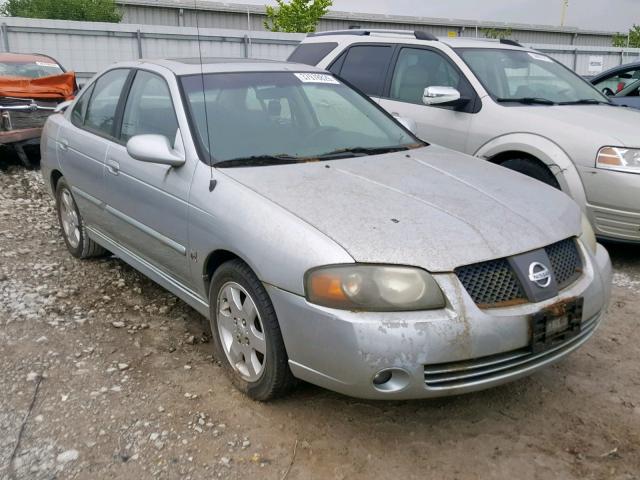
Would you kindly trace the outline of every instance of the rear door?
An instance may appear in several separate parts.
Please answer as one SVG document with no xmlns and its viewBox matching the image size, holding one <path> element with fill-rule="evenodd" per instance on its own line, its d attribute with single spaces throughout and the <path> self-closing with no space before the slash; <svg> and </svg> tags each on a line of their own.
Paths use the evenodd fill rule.
<svg viewBox="0 0 640 480">
<path fill-rule="evenodd" d="M 393 67 L 384 97 L 378 103 L 393 115 L 413 119 L 417 124 L 417 136 L 426 141 L 436 143 L 460 151 L 466 151 L 466 141 L 472 117 L 479 110 L 480 102 L 474 90 L 462 73 L 444 54 L 435 49 L 418 46 L 401 46 L 394 56 Z M 425 88 L 437 86 L 452 87 L 459 91 L 461 96 L 469 99 L 467 104 L 458 108 L 450 106 L 425 105 L 422 101 Z"/>
<path fill-rule="evenodd" d="M 107 72 L 83 90 L 68 117 L 69 121 L 59 131 L 56 146 L 61 169 L 71 188 L 76 202 L 86 224 L 101 229 L 104 221 L 103 208 L 105 199 L 104 176 L 104 163 L 109 142 L 114 138 L 114 132 L 116 112 L 122 91 L 130 73 L 130 69 L 116 69 Z"/>
<path fill-rule="evenodd" d="M 127 153 L 126 142 L 134 136 L 144 134 L 155 134 L 165 136 L 176 151 L 183 151 L 183 141 L 176 114 L 176 108 L 181 108 L 177 86 L 173 85 L 174 92 L 163 76 L 153 71 L 137 70 L 134 77 L 123 108 L 121 124 L 116 141 L 111 144 L 106 155 L 106 198 L 111 237 L 142 259 L 186 285 L 191 284 L 187 256 L 188 239 L 187 220 L 187 201 L 195 164 L 192 159 L 178 168 L 135 160 Z"/>
<path fill-rule="evenodd" d="M 328 69 L 366 94 L 377 102 L 383 95 L 386 79 L 395 47 L 387 44 L 368 44 L 364 45 L 353 45 L 339 56 Z"/>
</svg>

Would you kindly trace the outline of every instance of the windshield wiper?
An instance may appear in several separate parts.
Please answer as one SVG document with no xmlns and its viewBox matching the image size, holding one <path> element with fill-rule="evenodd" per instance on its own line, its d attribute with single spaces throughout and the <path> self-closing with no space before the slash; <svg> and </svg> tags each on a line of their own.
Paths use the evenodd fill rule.
<svg viewBox="0 0 640 480">
<path fill-rule="evenodd" d="M 359 156 L 377 155 L 408 150 L 411 148 L 407 146 L 390 146 L 388 147 L 357 147 L 341 149 L 315 156 L 314 159 L 322 160 L 326 160 Z"/>
<path fill-rule="evenodd" d="M 604 100 L 590 99 L 580 99 L 573 101 L 559 102 L 558 105 L 590 105 L 603 104 L 608 105 L 612 104 L 611 102 L 603 101 Z"/>
<path fill-rule="evenodd" d="M 550 100 L 544 98 L 534 97 L 521 97 L 519 98 L 496 98 L 496 102 L 502 103 L 515 102 L 513 103 L 531 104 L 552 105 L 556 105 L 556 103 Z"/>
<path fill-rule="evenodd" d="M 305 160 L 289 155 L 254 155 L 256 156 L 242 157 L 221 161 L 213 164 L 217 168 L 242 167 L 277 165 L 301 162 Z"/>
</svg>

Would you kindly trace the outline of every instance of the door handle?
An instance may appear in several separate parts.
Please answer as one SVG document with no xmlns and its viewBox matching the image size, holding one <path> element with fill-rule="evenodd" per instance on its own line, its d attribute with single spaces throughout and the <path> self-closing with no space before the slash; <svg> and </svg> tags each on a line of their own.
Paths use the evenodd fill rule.
<svg viewBox="0 0 640 480">
<path fill-rule="evenodd" d="M 119 162 L 113 159 L 107 159 L 106 163 L 107 169 L 110 173 L 114 175 L 118 175 L 120 167 L 120 166 Z"/>
<path fill-rule="evenodd" d="M 69 141 L 66 139 L 61 139 L 58 144 L 61 151 L 67 151 L 69 148 Z"/>
</svg>

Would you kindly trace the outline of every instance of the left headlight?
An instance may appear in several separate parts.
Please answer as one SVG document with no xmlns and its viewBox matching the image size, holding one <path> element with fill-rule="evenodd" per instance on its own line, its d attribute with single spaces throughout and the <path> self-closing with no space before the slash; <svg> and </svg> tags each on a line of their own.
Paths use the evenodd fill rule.
<svg viewBox="0 0 640 480">
<path fill-rule="evenodd" d="M 445 307 L 445 300 L 442 292 L 437 283 L 429 273 L 418 268 L 398 266 L 346 264 L 316 268 L 307 272 L 305 276 L 305 293 L 308 301 L 315 304 L 337 309 L 370 311 L 408 311 L 436 309 Z"/>
<path fill-rule="evenodd" d="M 621 147 L 602 147 L 598 153 L 596 161 L 596 167 L 599 168 L 634 173 L 640 173 L 640 149 L 636 149 Z"/>
</svg>

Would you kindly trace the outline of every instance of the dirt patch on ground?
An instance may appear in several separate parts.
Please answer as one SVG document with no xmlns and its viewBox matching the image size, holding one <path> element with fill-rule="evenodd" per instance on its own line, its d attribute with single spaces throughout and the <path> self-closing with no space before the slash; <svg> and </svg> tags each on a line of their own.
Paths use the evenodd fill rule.
<svg viewBox="0 0 640 480">
<path fill-rule="evenodd" d="M 227 478 L 290 479 L 427 479 L 550 479 L 640 479 L 640 334 L 637 326 L 640 307 L 640 247 L 608 245 L 616 267 L 613 296 L 607 320 L 590 342 L 563 362 L 526 379 L 485 392 L 435 401 L 373 402 L 352 399 L 304 384 L 289 398 L 269 404 L 254 403 L 235 391 L 213 360 L 204 319 L 179 300 L 115 258 L 90 261 L 76 261 L 67 252 L 58 230 L 53 203 L 46 195 L 39 172 L 12 165 L 0 172 L 0 465 L 0 479 L 113 478 L 138 480 L 142 478 L 193 479 Z M 20 444 L 13 453 L 24 423 Z"/>
</svg>

